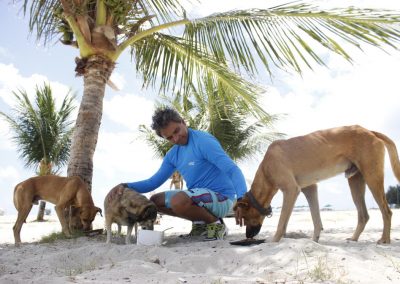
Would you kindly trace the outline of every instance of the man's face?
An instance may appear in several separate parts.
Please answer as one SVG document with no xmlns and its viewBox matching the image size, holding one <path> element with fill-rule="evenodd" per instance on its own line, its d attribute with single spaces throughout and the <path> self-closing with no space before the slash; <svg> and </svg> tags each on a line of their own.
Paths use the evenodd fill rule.
<svg viewBox="0 0 400 284">
<path fill-rule="evenodd" d="M 172 121 L 164 128 L 160 130 L 160 133 L 162 137 L 166 139 L 173 144 L 184 145 L 186 145 L 188 141 L 188 130 L 186 125 L 183 121 L 178 123 L 179 122 L 174 122 Z"/>
</svg>

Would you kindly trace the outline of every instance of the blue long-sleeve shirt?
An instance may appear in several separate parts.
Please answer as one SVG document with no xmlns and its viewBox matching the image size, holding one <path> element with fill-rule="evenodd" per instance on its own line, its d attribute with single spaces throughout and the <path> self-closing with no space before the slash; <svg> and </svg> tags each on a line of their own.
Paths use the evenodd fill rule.
<svg viewBox="0 0 400 284">
<path fill-rule="evenodd" d="M 172 174 L 177 169 L 183 177 L 188 188 L 207 188 L 226 196 L 231 199 L 239 198 L 243 196 L 247 190 L 244 176 L 239 168 L 225 152 L 216 138 L 209 133 L 188 128 L 188 143 L 185 145 L 174 145 L 168 152 L 164 158 L 160 168 L 153 176 L 148 179 L 136 182 L 127 183 L 128 187 L 133 189 L 140 193 L 146 193 L 156 189 L 166 181 Z"/>
</svg>

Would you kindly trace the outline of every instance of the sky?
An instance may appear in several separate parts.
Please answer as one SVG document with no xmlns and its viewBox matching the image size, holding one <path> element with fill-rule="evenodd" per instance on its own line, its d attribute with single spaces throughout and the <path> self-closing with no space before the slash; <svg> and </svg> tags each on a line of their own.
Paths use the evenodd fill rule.
<svg viewBox="0 0 400 284">
<path fill-rule="evenodd" d="M 278 114 L 282 117 L 275 125 L 275 130 L 286 134 L 287 138 L 304 134 L 321 129 L 356 124 L 387 134 L 400 148 L 400 109 L 398 69 L 400 65 L 400 52 L 389 48 L 386 52 L 363 45 L 363 52 L 350 50 L 355 63 L 350 64 L 339 57 L 318 49 L 326 60 L 327 67 L 317 67 L 312 71 L 307 71 L 301 76 L 280 71 L 275 72 L 272 79 L 262 73 L 256 80 L 268 90 L 262 96 L 261 103 L 265 110 L 272 114 Z M 96 151 L 94 156 L 93 197 L 96 206 L 103 207 L 103 199 L 112 187 L 122 182 L 136 181 L 150 177 L 160 166 L 161 160 L 155 158 L 153 152 L 142 140 L 138 139 L 138 128 L 140 124 L 150 125 L 156 96 L 154 90 L 142 90 L 140 78 L 135 72 L 127 51 L 118 61 L 111 79 L 120 88 L 119 92 L 107 87 L 104 102 L 103 116 Z M 11 5 L 10 0 L 0 1 L 0 21 L 3 35 L 0 39 L 0 111 L 10 114 L 15 103 L 11 92 L 23 89 L 33 96 L 35 85 L 43 85 L 43 81 L 50 84 L 59 103 L 69 90 L 77 95 L 75 102 L 78 107 L 83 88 L 83 79 L 75 77 L 74 69 L 74 58 L 79 55 L 76 49 L 58 44 L 45 47 L 35 41 L 35 35 L 29 36 L 27 19 L 24 19 L 18 8 Z M 11 139 L 11 133 L 7 123 L 0 118 L 0 208 L 8 214 L 16 214 L 12 199 L 15 184 L 35 175 L 34 169 L 25 168 Z M 355 209 L 344 174 L 319 183 L 319 197 L 321 207 L 329 204 L 338 209 Z M 207 0 L 200 6 L 191 8 L 198 14 L 207 15 L 217 11 L 230 10 L 237 8 L 261 7 L 260 2 L 268 7 L 289 1 L 221 1 Z M 400 10 L 400 2 L 391 0 L 379 1 L 318 1 L 320 5 L 343 6 L 347 3 L 357 6 Z M 259 156 L 255 160 L 239 163 L 249 187 L 263 155 Z M 393 175 L 388 158 L 386 156 L 385 171 L 385 188 L 398 183 Z M 368 208 L 377 207 L 368 190 L 366 200 Z M 277 194 L 272 203 L 274 207 L 281 206 L 282 198 L 281 194 Z M 307 203 L 301 194 L 296 204 L 300 206 Z M 168 181 L 156 191 L 169 190 Z M 62 169 L 61 175 L 66 175 L 66 169 Z M 30 213 L 36 214 L 37 206 Z"/>
</svg>

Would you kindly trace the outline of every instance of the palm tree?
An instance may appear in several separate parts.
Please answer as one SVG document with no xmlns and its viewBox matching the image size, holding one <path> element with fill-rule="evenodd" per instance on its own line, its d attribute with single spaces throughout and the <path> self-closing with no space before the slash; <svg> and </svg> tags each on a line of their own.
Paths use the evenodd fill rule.
<svg viewBox="0 0 400 284">
<path fill-rule="evenodd" d="M 20 158 L 25 161 L 25 166 L 29 168 L 34 168 L 38 175 L 56 174 L 68 162 L 72 133 L 72 123 L 74 122 L 69 120 L 72 112 L 75 107 L 72 105 L 74 97 L 67 94 L 58 110 L 57 109 L 50 85 L 44 84 L 42 88 L 36 87 L 35 107 L 31 102 L 25 90 L 18 90 L 18 92 L 13 92 L 17 102 L 17 106 L 14 110 L 14 115 L 8 115 L 2 112 L 0 114 L 8 122 L 13 133 L 12 139 L 17 146 Z M 46 203 L 41 201 L 37 218 L 38 221 L 43 221 L 43 217 L 45 209 Z"/>
</svg>

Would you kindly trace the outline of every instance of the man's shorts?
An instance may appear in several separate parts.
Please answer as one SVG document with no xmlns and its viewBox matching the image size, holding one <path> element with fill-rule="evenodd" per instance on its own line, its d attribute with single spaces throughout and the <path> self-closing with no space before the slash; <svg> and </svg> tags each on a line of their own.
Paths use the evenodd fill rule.
<svg viewBox="0 0 400 284">
<path fill-rule="evenodd" d="M 219 218 L 222 218 L 226 216 L 233 205 L 233 201 L 227 197 L 222 195 L 221 194 L 205 188 L 193 188 L 195 189 L 181 190 L 173 190 L 165 191 L 165 206 L 170 209 L 170 201 L 173 196 L 179 192 L 183 192 L 187 194 L 197 206 L 204 207 L 214 215 Z"/>
</svg>

